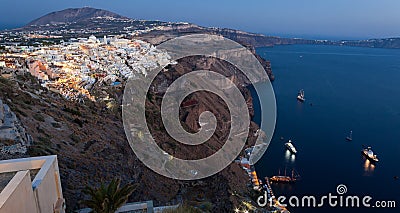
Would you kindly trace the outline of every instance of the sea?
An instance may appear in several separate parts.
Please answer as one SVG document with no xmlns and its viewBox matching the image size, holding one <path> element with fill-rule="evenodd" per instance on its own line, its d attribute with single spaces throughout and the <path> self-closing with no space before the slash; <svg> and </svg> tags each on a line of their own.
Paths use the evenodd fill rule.
<svg viewBox="0 0 400 213">
<path fill-rule="evenodd" d="M 275 79 L 272 83 L 276 97 L 277 119 L 274 135 L 266 153 L 255 166 L 258 176 L 262 178 L 285 173 L 290 176 L 293 170 L 302 178 L 294 184 L 271 184 L 276 197 L 285 196 L 288 209 L 291 213 L 321 212 L 400 212 L 400 179 L 395 178 L 400 175 L 400 50 L 341 46 L 303 45 L 283 45 L 257 49 L 257 53 L 271 62 Z M 330 205 L 329 200 L 325 199 L 322 207 L 308 207 L 307 198 L 302 205 L 303 196 L 315 196 L 318 206 L 324 196 L 330 196 L 337 196 L 337 206 Z M 374 164 L 361 155 L 361 149 L 370 145 L 380 161 Z M 285 149 L 284 144 L 290 138 L 299 152 L 293 156 Z M 259 124 L 262 111 L 258 99 L 254 97 L 255 119 Z M 359 196 L 359 207 L 351 207 L 351 200 L 345 201 L 350 196 Z M 299 89 L 304 89 L 306 101 L 302 103 L 296 100 Z M 370 195 L 369 208 L 363 207 L 362 199 Z M 378 204 L 392 205 L 395 200 L 396 208 L 379 208 Z M 296 196 L 299 201 L 299 208 L 289 204 L 289 199 L 296 205 Z M 353 141 L 345 140 L 352 130 Z M 252 89 L 253 97 L 257 96 L 256 92 Z"/>
</svg>

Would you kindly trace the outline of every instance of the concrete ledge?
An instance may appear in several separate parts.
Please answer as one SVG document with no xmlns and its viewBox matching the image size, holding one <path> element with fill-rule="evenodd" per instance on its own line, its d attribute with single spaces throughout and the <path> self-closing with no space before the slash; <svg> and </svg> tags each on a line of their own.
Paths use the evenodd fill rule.
<svg viewBox="0 0 400 213">
<path fill-rule="evenodd" d="M 0 161 L 0 173 L 18 172 L 7 184 L 0 196 L 0 213 L 7 212 L 35 213 L 38 212 L 65 212 L 65 204 L 62 192 L 61 182 L 59 172 L 57 157 L 55 154 L 51 156 L 47 156 L 28 158 L 15 159 Z M 35 170 L 39 169 L 33 181 L 31 181 L 30 170 Z"/>
<path fill-rule="evenodd" d="M 37 211 L 33 191 L 31 185 L 31 179 L 30 175 L 29 170 L 24 170 L 26 171 L 21 171 L 17 172 L 15 176 L 11 180 L 3 190 L 0 195 L 0 213 L 16 212 L 23 213 L 36 213 Z M 14 200 L 18 200 L 24 202 L 23 204 L 20 202 L 10 202 Z"/>
</svg>

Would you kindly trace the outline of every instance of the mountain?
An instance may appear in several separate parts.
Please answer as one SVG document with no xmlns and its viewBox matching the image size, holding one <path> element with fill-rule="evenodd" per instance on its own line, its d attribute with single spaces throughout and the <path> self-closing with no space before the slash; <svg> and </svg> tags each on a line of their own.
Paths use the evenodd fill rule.
<svg viewBox="0 0 400 213">
<path fill-rule="evenodd" d="M 57 24 L 80 22 L 86 21 L 94 18 L 101 17 L 106 17 L 120 19 L 128 19 L 128 18 L 106 10 L 98 9 L 87 7 L 81 8 L 71 8 L 63 10 L 50 13 L 34 20 L 27 24 L 26 26 L 36 25 Z"/>
<path fill-rule="evenodd" d="M 108 35 L 126 35 L 139 30 L 144 32 L 158 27 L 167 26 L 173 26 L 182 25 L 182 23 L 174 23 L 158 21 L 144 20 L 138 20 L 125 17 L 109 11 L 87 7 L 82 8 L 72 8 L 50 13 L 32 21 L 21 28 L 17 28 L 12 30 L 8 30 L 8 32 L 14 32 L 29 33 L 34 32 L 37 34 L 41 34 L 61 36 L 65 39 L 80 37 L 87 37 L 91 35 L 99 36 Z M 25 45 L 31 45 L 29 42 Z"/>
</svg>

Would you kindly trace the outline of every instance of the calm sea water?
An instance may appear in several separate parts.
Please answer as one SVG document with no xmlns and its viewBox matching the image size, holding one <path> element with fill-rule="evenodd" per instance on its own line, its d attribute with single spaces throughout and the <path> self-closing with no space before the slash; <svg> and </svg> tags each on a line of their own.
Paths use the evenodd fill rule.
<svg viewBox="0 0 400 213">
<path fill-rule="evenodd" d="M 280 169 L 282 174 L 286 168 L 288 174 L 294 167 L 303 179 L 292 185 L 272 185 L 276 196 L 307 195 L 322 196 L 331 193 L 336 195 L 336 187 L 340 184 L 346 184 L 348 191 L 345 195 L 357 195 L 362 196 L 369 195 L 373 198 L 372 205 L 377 200 L 395 200 L 398 207 L 394 209 L 325 208 L 326 209 L 288 208 L 293 212 L 297 213 L 310 212 L 400 212 L 400 180 L 395 180 L 394 176 L 400 176 L 400 50 L 328 46 L 294 45 L 290 46 L 278 46 L 271 48 L 260 48 L 256 51 L 263 57 L 271 61 L 276 79 L 273 83 L 277 101 L 277 123 L 274 136 L 268 149 L 261 160 L 256 165 L 257 172 L 260 177 L 276 175 Z M 363 145 L 371 146 L 381 161 L 373 165 L 360 154 Z M 296 156 L 290 155 L 285 149 L 283 143 L 292 138 L 298 151 Z M 301 89 L 305 90 L 306 102 L 301 103 L 296 100 L 297 92 Z M 353 141 L 349 142 L 344 139 L 353 130 Z M 280 137 L 286 138 L 283 142 Z"/>
</svg>

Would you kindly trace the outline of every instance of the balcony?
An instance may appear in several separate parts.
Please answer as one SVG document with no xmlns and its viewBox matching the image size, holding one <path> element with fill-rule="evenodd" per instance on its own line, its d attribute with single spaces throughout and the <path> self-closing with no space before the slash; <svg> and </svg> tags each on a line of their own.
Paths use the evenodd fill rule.
<svg viewBox="0 0 400 213">
<path fill-rule="evenodd" d="M 57 156 L 53 155 L 51 156 L 47 156 L 8 160 L 0 161 L 0 213 L 16 212 L 23 213 L 39 213 L 44 212 L 65 213 L 65 202 L 63 197 L 57 159 Z"/>
</svg>

